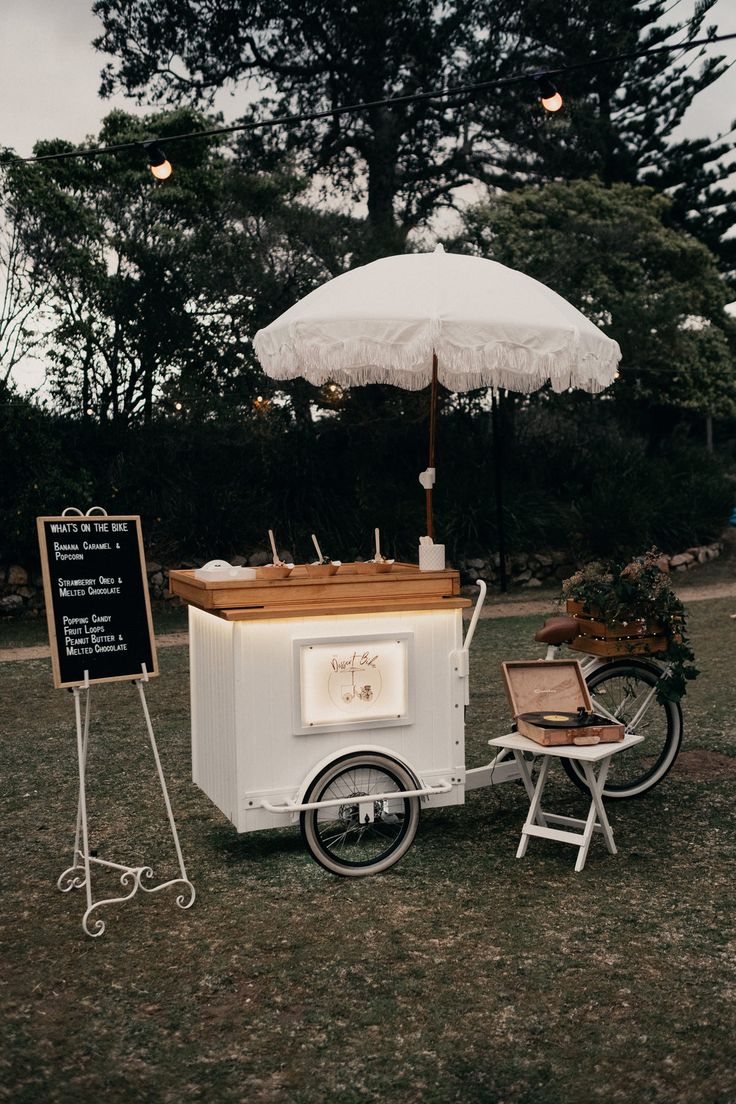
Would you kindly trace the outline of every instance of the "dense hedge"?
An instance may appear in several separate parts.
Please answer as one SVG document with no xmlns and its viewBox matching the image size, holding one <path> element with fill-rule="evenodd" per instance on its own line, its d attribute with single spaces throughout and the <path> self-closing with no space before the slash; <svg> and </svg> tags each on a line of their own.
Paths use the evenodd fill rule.
<svg viewBox="0 0 736 1104">
<path fill-rule="evenodd" d="M 156 423 L 149 429 L 126 429 L 58 418 L 22 404 L 0 405 L 0 527 L 0 560 L 32 563 L 36 557 L 35 516 L 57 513 L 66 505 L 102 505 L 112 512 L 141 514 L 149 553 L 168 564 L 265 547 L 267 528 L 275 528 L 281 545 L 301 560 L 312 554 L 310 532 L 319 533 L 325 552 L 344 559 L 370 553 L 373 526 L 380 525 L 387 550 L 400 557 L 415 557 L 418 534 L 424 531 L 424 497 L 416 477 L 426 465 L 426 424 L 393 417 L 353 423 L 330 417 L 299 429 L 277 412 L 243 423 Z M 715 539 L 724 529 L 733 506 L 733 483 L 721 463 L 683 433 L 669 434 L 659 446 L 629 425 L 622 427 L 614 409 L 589 401 L 579 405 L 531 404 L 506 412 L 503 439 L 504 520 L 509 551 L 556 549 L 569 550 L 574 558 L 591 554 L 636 552 L 654 543 L 671 552 Z M 445 409 L 439 421 L 435 510 L 437 538 L 446 540 L 451 557 L 493 550 L 497 544 L 491 421 L 487 413 Z"/>
</svg>

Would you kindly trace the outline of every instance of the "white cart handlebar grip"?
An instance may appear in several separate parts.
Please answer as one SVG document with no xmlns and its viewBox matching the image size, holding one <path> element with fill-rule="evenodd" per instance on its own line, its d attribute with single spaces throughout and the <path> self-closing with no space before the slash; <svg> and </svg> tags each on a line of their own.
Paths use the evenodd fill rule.
<svg viewBox="0 0 736 1104">
<path fill-rule="evenodd" d="M 482 607 L 484 603 L 487 591 L 487 586 L 484 580 L 478 580 L 477 585 L 479 588 L 479 594 L 471 620 L 464 640 L 463 650 L 467 652 L 470 648 Z"/>
</svg>

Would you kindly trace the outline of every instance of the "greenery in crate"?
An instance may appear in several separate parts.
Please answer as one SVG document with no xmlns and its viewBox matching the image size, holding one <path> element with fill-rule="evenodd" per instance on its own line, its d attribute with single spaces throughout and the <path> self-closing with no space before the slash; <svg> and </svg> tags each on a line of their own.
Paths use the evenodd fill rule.
<svg viewBox="0 0 736 1104">
<path fill-rule="evenodd" d="M 654 548 L 628 562 L 592 561 L 563 583 L 563 598 L 582 603 L 588 609 L 600 613 L 602 619 L 609 623 L 640 619 L 650 623 L 659 622 L 667 636 L 667 650 L 659 653 L 657 658 L 667 663 L 669 673 L 658 683 L 657 700 L 678 700 L 686 694 L 686 681 L 695 679 L 699 673 L 694 664 L 695 657 L 686 636 L 687 624 L 684 605 L 673 591 L 669 575 L 660 566 L 662 554 Z"/>
</svg>

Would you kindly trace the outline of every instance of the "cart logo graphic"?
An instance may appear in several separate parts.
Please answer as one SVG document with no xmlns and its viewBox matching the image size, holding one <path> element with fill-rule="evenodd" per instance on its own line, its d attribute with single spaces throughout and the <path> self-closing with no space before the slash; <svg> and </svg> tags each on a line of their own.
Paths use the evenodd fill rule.
<svg viewBox="0 0 736 1104">
<path fill-rule="evenodd" d="M 383 683 L 380 668 L 380 657 L 376 652 L 352 650 L 346 653 L 340 652 L 331 657 L 328 676 L 328 695 L 333 704 L 343 712 L 350 713 L 361 711 L 366 703 L 376 703 L 380 700 Z"/>
<path fill-rule="evenodd" d="M 305 734 L 331 728 L 378 727 L 412 723 L 411 712 L 410 671 L 412 667 L 413 633 L 373 634 L 355 638 L 294 640 L 295 677 L 294 696 L 295 732 Z"/>
</svg>

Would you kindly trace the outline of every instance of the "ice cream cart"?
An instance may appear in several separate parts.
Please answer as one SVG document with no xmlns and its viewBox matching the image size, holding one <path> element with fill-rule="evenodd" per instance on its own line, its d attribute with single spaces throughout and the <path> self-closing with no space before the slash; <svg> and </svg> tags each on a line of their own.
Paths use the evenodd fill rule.
<svg viewBox="0 0 736 1104">
<path fill-rule="evenodd" d="M 171 571 L 170 586 L 189 605 L 193 780 L 242 833 L 299 824 L 311 855 L 330 872 L 353 876 L 378 873 L 399 860 L 414 840 L 421 808 L 464 803 L 465 790 L 490 783 L 519 776 L 514 761 L 471 770 L 465 768 L 464 712 L 468 699 L 468 652 L 485 594 L 483 583 L 464 640 L 461 611 L 473 603 L 460 595 L 458 573 L 452 570 L 422 571 L 412 564 L 396 563 L 389 572 L 370 574 L 362 564 L 344 564 L 330 577 L 311 577 L 306 566 L 296 566 L 286 579 L 271 579 L 268 568 L 259 569 L 256 579 L 202 578 L 193 570 Z"/>
<path fill-rule="evenodd" d="M 374 573 L 357 564 L 344 564 L 328 576 L 316 578 L 305 564 L 279 580 L 264 567 L 259 579 L 206 579 L 190 571 L 171 572 L 171 589 L 189 603 L 194 780 L 242 832 L 299 823 L 313 857 L 330 871 L 354 876 L 386 870 L 404 854 L 414 838 L 421 806 L 462 804 L 467 789 L 523 776 L 515 762 L 500 757 L 486 768 L 465 768 L 464 709 L 468 699 L 469 649 L 485 593 L 484 583 L 464 641 L 459 575 L 452 570 L 426 570 L 404 563 Z M 428 468 L 418 477 L 426 495 L 427 533 L 419 542 L 432 542 L 438 390 L 507 389 L 528 393 L 549 383 L 556 392 L 579 386 L 594 394 L 608 386 L 617 375 L 620 347 L 556 292 L 522 274 L 487 259 L 446 253 L 440 245 L 433 252 L 386 257 L 344 273 L 308 294 L 253 337 L 253 346 L 266 375 L 277 382 L 301 377 L 317 385 L 395 384 L 410 391 L 431 385 Z"/>
</svg>

